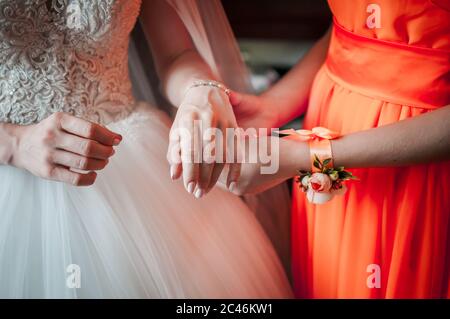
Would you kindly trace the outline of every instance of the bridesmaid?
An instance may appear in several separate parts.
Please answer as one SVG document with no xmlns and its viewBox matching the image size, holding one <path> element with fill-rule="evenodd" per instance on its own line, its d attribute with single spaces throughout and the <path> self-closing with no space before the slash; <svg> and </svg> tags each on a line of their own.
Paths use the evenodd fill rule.
<svg viewBox="0 0 450 319">
<path fill-rule="evenodd" d="M 293 194 L 292 235 L 293 270 L 296 296 L 309 298 L 450 298 L 450 38 L 450 0 L 378 0 L 375 5 L 371 0 L 330 0 L 329 4 L 334 15 L 333 27 L 292 71 L 271 89 L 259 97 L 232 93 L 232 100 L 240 125 L 244 127 L 278 127 L 307 110 L 304 125 L 307 130 L 320 126 L 336 132 L 343 137 L 331 140 L 329 151 L 335 167 L 345 166 L 360 180 L 347 182 L 347 192 L 321 205 L 311 203 L 296 183 Z M 279 148 L 281 164 L 279 174 L 270 176 L 260 175 L 256 165 L 244 165 L 236 193 L 258 191 L 284 178 L 292 177 L 297 169 L 311 170 L 309 143 L 281 139 Z M 310 180 L 306 179 L 306 186 L 312 186 Z"/>
</svg>

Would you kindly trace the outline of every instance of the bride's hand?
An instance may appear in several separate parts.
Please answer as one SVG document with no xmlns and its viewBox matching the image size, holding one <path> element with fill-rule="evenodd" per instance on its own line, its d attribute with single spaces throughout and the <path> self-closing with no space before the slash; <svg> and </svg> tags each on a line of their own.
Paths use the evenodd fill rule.
<svg viewBox="0 0 450 319">
<path fill-rule="evenodd" d="M 63 113 L 56 113 L 37 124 L 17 127 L 17 143 L 11 159 L 11 165 L 27 170 L 38 177 L 67 183 L 78 186 L 87 186 L 93 184 L 97 175 L 93 171 L 103 169 L 108 163 L 108 158 L 114 154 L 113 146 L 118 145 L 123 137 L 97 124 Z M 88 173 L 80 173 L 72 170 L 88 171 Z"/>
<path fill-rule="evenodd" d="M 219 158 L 210 153 L 214 138 L 204 132 L 209 128 L 211 133 L 214 129 L 219 129 L 223 134 L 223 141 L 229 140 L 226 136 L 226 128 L 237 128 L 236 120 L 227 94 L 219 88 L 206 86 L 192 87 L 186 95 L 178 109 L 170 134 L 170 142 L 168 152 L 168 160 L 171 165 L 170 172 L 172 179 L 177 179 L 182 175 L 185 187 L 188 192 L 199 198 L 208 192 L 216 183 L 224 167 L 226 151 L 231 151 L 226 147 L 233 148 L 230 142 L 222 143 L 224 158 Z M 227 176 L 227 185 L 237 181 L 240 173 L 240 166 L 237 162 L 230 165 Z M 219 147 L 219 142 L 214 146 Z"/>
</svg>

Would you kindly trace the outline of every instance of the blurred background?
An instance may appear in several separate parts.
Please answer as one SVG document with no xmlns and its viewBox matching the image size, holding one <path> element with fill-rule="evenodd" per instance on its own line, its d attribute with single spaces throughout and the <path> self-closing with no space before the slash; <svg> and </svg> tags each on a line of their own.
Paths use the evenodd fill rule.
<svg viewBox="0 0 450 319">
<path fill-rule="evenodd" d="M 260 92 L 286 73 L 303 55 L 317 39 L 325 33 L 331 22 L 331 15 L 326 0 L 221 0 L 233 30 L 237 38 L 244 58 L 252 73 L 252 81 L 256 90 Z"/>
</svg>

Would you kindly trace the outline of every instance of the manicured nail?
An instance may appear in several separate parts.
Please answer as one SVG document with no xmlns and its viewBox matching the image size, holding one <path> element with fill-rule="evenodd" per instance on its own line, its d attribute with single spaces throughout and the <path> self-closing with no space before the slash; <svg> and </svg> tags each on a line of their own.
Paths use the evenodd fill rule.
<svg viewBox="0 0 450 319">
<path fill-rule="evenodd" d="M 115 149 L 112 149 L 112 151 L 111 156 L 115 154 L 116 153 Z"/>
<path fill-rule="evenodd" d="M 190 182 L 188 185 L 187 189 L 190 194 L 192 194 L 194 190 L 195 186 L 195 183 L 194 182 Z"/>
<path fill-rule="evenodd" d="M 234 181 L 230 183 L 228 188 L 230 189 L 228 190 L 232 192 L 234 189 L 236 185 L 236 181 L 235 183 Z"/>
<path fill-rule="evenodd" d="M 198 199 L 202 197 L 204 192 L 203 191 L 202 189 L 198 188 L 196 191 L 194 196 Z"/>
<path fill-rule="evenodd" d="M 170 168 L 170 176 L 172 180 L 175 180 L 175 166 L 171 165 Z"/>
<path fill-rule="evenodd" d="M 114 146 L 120 145 L 119 144 L 121 141 L 122 140 L 118 138 L 114 138 L 113 143 Z"/>
</svg>

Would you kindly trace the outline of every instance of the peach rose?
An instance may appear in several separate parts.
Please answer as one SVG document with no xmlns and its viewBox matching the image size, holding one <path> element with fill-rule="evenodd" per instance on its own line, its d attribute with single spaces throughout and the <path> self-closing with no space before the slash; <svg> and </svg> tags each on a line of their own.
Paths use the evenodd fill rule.
<svg viewBox="0 0 450 319">
<path fill-rule="evenodd" d="M 331 188 L 332 184 L 332 182 L 330 178 L 327 174 L 319 173 L 313 173 L 311 177 L 308 181 L 310 189 L 311 189 L 316 192 L 329 192 Z"/>
</svg>

